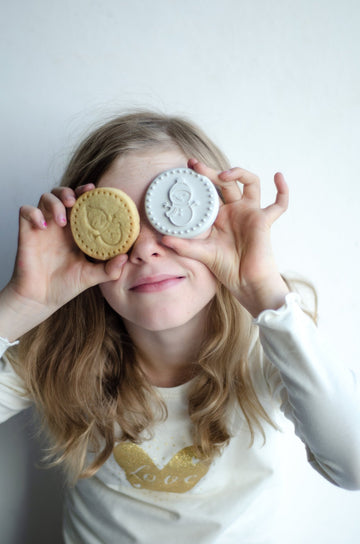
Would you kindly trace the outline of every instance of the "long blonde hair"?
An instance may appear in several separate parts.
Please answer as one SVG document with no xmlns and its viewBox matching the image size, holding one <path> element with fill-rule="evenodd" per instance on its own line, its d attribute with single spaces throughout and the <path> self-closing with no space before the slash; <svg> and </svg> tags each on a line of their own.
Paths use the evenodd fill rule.
<svg viewBox="0 0 360 544">
<path fill-rule="evenodd" d="M 159 415 L 166 418 L 166 408 L 146 380 L 136 362 L 135 349 L 120 316 L 113 311 L 102 296 L 97 286 L 82 293 L 33 330 L 22 337 L 16 354 L 18 371 L 23 377 L 29 392 L 39 406 L 43 421 L 52 438 L 55 463 L 65 462 L 70 480 L 93 475 L 110 455 L 117 439 L 141 442 L 141 432 L 152 427 Z M 251 380 L 248 359 L 249 350 L 256 334 L 250 315 L 223 286 L 219 286 L 208 312 L 207 337 L 199 351 L 199 369 L 189 394 L 189 415 L 193 425 L 194 442 L 199 454 L 207 458 L 214 458 L 229 441 L 228 414 L 235 401 L 239 404 L 248 424 L 253 439 L 255 426 L 262 431 L 261 421 L 271 422 L 257 397 Z M 143 111 L 119 116 L 94 130 L 76 150 L 63 176 L 62 184 L 73 188 L 89 182 L 97 183 L 116 158 L 126 153 L 153 148 L 179 147 L 187 157 L 194 157 L 217 169 L 226 169 L 229 165 L 225 156 L 200 129 L 184 119 Z M 86 454 L 89 450 L 94 452 L 94 461 L 86 465 Z M 122 432 L 121 437 L 115 437 L 114 422 L 118 423 Z"/>
</svg>

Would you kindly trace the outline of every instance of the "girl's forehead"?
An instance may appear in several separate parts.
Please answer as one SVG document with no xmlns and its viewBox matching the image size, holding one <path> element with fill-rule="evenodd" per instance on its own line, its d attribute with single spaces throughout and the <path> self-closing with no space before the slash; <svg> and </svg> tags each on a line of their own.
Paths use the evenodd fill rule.
<svg viewBox="0 0 360 544">
<path fill-rule="evenodd" d="M 112 187 L 120 189 L 125 192 L 139 205 L 142 200 L 147 188 L 153 179 L 163 172 L 172 168 L 183 167 L 187 167 L 187 158 L 180 149 L 174 149 L 140 152 L 132 152 L 115 160 L 108 171 L 99 180 L 98 186 L 103 187 Z"/>
</svg>

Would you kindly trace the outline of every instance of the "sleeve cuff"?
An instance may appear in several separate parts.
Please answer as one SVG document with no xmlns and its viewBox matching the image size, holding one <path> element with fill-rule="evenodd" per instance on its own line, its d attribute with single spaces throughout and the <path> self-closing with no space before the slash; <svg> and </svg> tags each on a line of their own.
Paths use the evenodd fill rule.
<svg viewBox="0 0 360 544">
<path fill-rule="evenodd" d="M 0 358 L 4 354 L 9 347 L 19 344 L 19 341 L 11 342 L 6 338 L 0 337 Z"/>
<path fill-rule="evenodd" d="M 301 299 L 299 293 L 291 292 L 286 295 L 285 302 L 283 306 L 276 310 L 270 309 L 265 310 L 260 313 L 258 317 L 253 320 L 253 324 L 263 327 L 271 326 L 272 329 L 276 323 L 281 324 L 285 320 L 293 313 L 295 307 L 300 308 Z"/>
</svg>

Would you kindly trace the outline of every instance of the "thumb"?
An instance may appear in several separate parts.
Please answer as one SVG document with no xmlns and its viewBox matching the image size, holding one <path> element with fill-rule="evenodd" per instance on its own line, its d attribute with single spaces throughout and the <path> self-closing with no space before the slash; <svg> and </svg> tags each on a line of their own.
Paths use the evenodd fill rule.
<svg viewBox="0 0 360 544">
<path fill-rule="evenodd" d="M 115 257 L 104 263 L 98 263 L 94 264 L 89 262 L 88 265 L 88 281 L 90 287 L 98 284 L 103 283 L 110 281 L 114 281 L 120 278 L 123 268 L 128 259 L 127 254 L 122 254 Z"/>
<path fill-rule="evenodd" d="M 214 253 L 212 249 L 213 244 L 207 239 L 187 239 L 168 236 L 164 236 L 162 239 L 162 243 L 167 247 L 175 251 L 180 256 L 193 259 L 201 262 L 211 269 L 211 266 L 213 262 Z"/>
</svg>

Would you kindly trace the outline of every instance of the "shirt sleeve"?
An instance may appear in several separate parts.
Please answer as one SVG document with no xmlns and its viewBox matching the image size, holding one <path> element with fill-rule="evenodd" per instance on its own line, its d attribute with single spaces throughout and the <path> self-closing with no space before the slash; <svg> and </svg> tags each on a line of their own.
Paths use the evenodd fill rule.
<svg viewBox="0 0 360 544">
<path fill-rule="evenodd" d="M 294 423 L 296 433 L 306 445 L 309 463 L 325 477 L 337 485 L 347 489 L 360 489 L 360 393 L 359 376 L 334 357 L 311 318 L 301 310 L 299 296 L 293 292 L 287 296 L 285 305 L 278 310 L 267 310 L 261 313 L 255 321 L 259 328 L 259 333 L 265 356 L 278 370 L 279 377 L 277 394 L 280 395 L 282 412 Z"/>
<path fill-rule="evenodd" d="M 5 338 L 0 338 L 0 419 L 0 423 L 5 421 L 15 415 L 19 412 L 31 406 L 32 402 L 27 395 L 23 382 L 19 376 L 17 375 L 5 354 L 7 348 L 17 343 L 9 343 Z"/>
</svg>

